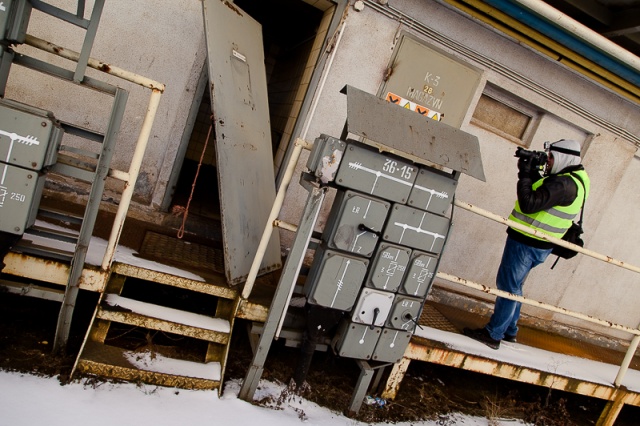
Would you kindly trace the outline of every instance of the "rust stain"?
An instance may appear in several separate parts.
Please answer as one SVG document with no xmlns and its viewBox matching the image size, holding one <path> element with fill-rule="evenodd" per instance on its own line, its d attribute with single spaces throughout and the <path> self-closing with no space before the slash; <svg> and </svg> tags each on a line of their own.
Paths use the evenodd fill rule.
<svg viewBox="0 0 640 426">
<path fill-rule="evenodd" d="M 239 9 L 232 3 L 228 1 L 225 0 L 223 3 L 231 10 L 233 11 L 240 16 L 243 16 Z"/>
<path fill-rule="evenodd" d="M 108 64 L 104 63 L 100 63 L 98 69 L 104 72 L 109 73 L 111 70 L 111 66 Z"/>
</svg>

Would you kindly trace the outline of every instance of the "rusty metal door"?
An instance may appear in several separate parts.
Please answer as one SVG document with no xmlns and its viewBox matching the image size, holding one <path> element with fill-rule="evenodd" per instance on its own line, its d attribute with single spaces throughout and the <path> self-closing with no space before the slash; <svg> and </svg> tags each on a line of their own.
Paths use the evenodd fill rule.
<svg viewBox="0 0 640 426">
<path fill-rule="evenodd" d="M 215 131 L 217 168 L 219 185 L 226 278 L 231 285 L 245 282 L 276 196 L 268 105 L 267 88 L 261 25 L 231 2 L 224 0 L 203 0 L 203 10 L 208 59 L 209 84 Z M 274 231 L 260 267 L 263 272 L 279 268 L 281 264 L 279 235 Z"/>
</svg>

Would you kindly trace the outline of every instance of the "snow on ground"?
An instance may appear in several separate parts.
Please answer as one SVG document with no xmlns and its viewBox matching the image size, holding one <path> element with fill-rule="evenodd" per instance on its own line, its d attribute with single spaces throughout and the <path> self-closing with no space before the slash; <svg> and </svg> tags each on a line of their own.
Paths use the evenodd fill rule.
<svg viewBox="0 0 640 426">
<path fill-rule="evenodd" d="M 279 405 L 275 403 L 270 407 L 262 407 L 245 402 L 237 397 L 241 385 L 240 381 L 228 381 L 222 398 L 215 391 L 187 390 L 146 385 L 103 383 L 73 383 L 62 386 L 57 378 L 46 378 L 12 372 L 0 371 L 0 426 L 30 426 L 44 424 L 48 426 L 114 426 L 142 426 L 146 425 L 161 426 L 192 425 L 240 425 L 281 426 L 296 425 L 319 426 L 338 425 L 361 426 L 367 425 L 298 397 L 289 400 Z M 432 426 L 444 424 L 454 424 L 458 426 L 525 425 L 521 422 L 512 420 L 497 421 L 476 417 L 453 414 L 443 423 L 443 419 L 421 422 L 397 423 L 398 426 Z M 283 390 L 283 386 L 262 380 L 253 399 L 258 400 L 269 397 L 277 401 Z"/>
</svg>

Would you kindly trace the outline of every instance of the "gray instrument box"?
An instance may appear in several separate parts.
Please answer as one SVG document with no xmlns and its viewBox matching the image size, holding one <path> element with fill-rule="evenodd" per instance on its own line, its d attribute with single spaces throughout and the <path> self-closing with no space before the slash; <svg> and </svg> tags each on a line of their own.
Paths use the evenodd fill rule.
<svg viewBox="0 0 640 426">
<path fill-rule="evenodd" d="M 372 360 L 376 361 L 396 363 L 401 360 L 413 334 L 405 331 L 383 328 L 372 356 Z"/>
<path fill-rule="evenodd" d="M 327 221 L 327 227 L 323 236 L 329 247 L 362 256 L 371 257 L 379 240 L 379 235 L 384 225 L 391 203 L 349 190 L 344 190 L 337 193 Z"/>
<path fill-rule="evenodd" d="M 438 262 L 438 258 L 430 254 L 414 250 L 407 270 L 404 275 L 404 280 L 398 291 L 400 293 L 424 299 L 430 288 L 434 278 Z"/>
<path fill-rule="evenodd" d="M 445 217 L 403 205 L 399 204 L 394 204 L 388 221 L 383 234 L 385 240 L 432 253 L 439 254 L 443 248 L 449 227 L 449 219 Z"/>
<path fill-rule="evenodd" d="M 335 180 L 335 176 L 337 172 L 347 145 L 345 141 L 323 134 L 316 139 L 307 161 L 307 167 L 322 183 L 326 184 Z"/>
<path fill-rule="evenodd" d="M 345 311 L 351 310 L 357 298 L 363 283 L 369 263 L 367 259 L 356 257 L 329 249 L 319 248 L 316 252 L 316 256 L 311 267 L 305 288 L 308 303 Z"/>
<path fill-rule="evenodd" d="M 353 310 L 352 321 L 373 326 L 384 326 L 394 301 L 394 293 L 368 288 L 364 287 Z"/>
<path fill-rule="evenodd" d="M 0 162 L 0 230 L 6 232 L 20 235 L 35 222 L 37 212 L 45 181 L 45 177 L 36 171 L 28 170 L 18 167 Z"/>
<path fill-rule="evenodd" d="M 57 154 L 63 134 L 63 130 L 50 112 L 8 100 L 1 100 L 0 105 L 0 161 L 28 169 L 39 170 L 56 162 Z"/>
<path fill-rule="evenodd" d="M 380 336 L 382 328 L 354 323 L 347 320 L 343 320 L 340 325 L 332 342 L 335 353 L 342 357 L 370 360 L 372 356 Z"/>
<path fill-rule="evenodd" d="M 392 292 L 396 292 L 401 283 L 410 260 L 411 250 L 405 247 L 392 244 L 382 241 L 379 245 L 374 256 L 366 283 L 367 286 L 381 290 Z"/>
<path fill-rule="evenodd" d="M 421 167 L 409 197 L 408 205 L 434 213 L 438 215 L 445 215 L 451 206 L 457 183 L 454 178 L 436 169 L 428 167 Z"/>
<path fill-rule="evenodd" d="M 389 155 L 367 147 L 350 143 L 344 153 L 336 178 L 336 184 L 381 198 L 400 203 L 406 203 L 419 170 L 418 166 L 394 156 Z"/>
<path fill-rule="evenodd" d="M 386 326 L 391 328 L 413 332 L 418 321 L 423 302 L 423 299 L 414 298 L 407 296 L 398 294 L 395 298 L 387 321 Z"/>
</svg>

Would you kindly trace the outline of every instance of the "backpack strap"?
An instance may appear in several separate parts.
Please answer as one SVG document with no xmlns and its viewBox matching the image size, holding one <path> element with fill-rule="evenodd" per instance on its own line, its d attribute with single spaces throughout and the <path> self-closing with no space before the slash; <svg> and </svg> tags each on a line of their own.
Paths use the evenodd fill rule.
<svg viewBox="0 0 640 426">
<path fill-rule="evenodd" d="M 578 224 L 582 229 L 583 214 L 584 212 L 584 206 L 586 199 L 586 188 L 582 179 L 579 175 L 573 172 L 568 173 L 573 177 L 575 178 L 582 184 L 584 193 L 583 200 L 580 213 L 580 218 Z"/>
</svg>

